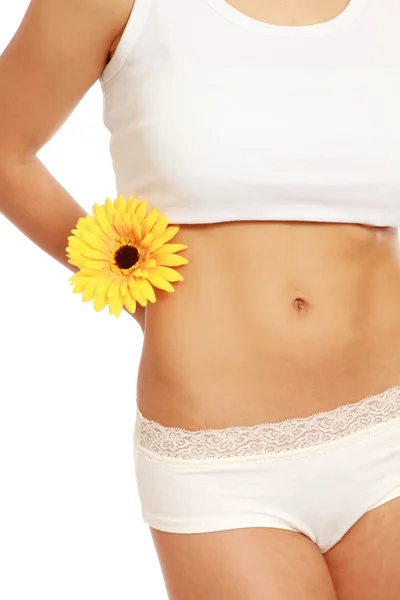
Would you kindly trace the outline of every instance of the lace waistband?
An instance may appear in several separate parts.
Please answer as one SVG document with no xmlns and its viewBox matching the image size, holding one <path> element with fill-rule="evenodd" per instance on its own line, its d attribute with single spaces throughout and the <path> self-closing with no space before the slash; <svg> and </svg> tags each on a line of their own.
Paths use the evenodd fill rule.
<svg viewBox="0 0 400 600">
<path fill-rule="evenodd" d="M 389 389 L 380 394 L 364 398 L 356 403 L 340 406 L 330 411 L 319 413 L 303 418 L 296 418 L 276 423 L 264 423 L 251 426 L 235 426 L 223 429 L 205 429 L 192 431 L 174 427 L 166 427 L 155 421 L 145 418 L 137 407 L 135 430 L 135 438 L 140 446 L 156 454 L 173 458 L 188 459 L 199 459 L 239 457 L 272 453 L 305 448 L 328 443 L 386 422 L 400 416 L 400 385 Z"/>
</svg>

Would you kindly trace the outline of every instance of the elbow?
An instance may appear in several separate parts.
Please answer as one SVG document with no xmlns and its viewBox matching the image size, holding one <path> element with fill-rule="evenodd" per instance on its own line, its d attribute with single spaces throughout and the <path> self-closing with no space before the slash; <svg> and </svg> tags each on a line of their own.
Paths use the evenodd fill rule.
<svg viewBox="0 0 400 600">
<path fill-rule="evenodd" d="M 22 150 L 13 148 L 12 145 L 5 143 L 0 140 L 0 182 L 12 180 L 18 176 L 19 169 L 23 166 L 37 160 L 37 156 L 35 153 L 31 152 L 26 149 Z"/>
</svg>

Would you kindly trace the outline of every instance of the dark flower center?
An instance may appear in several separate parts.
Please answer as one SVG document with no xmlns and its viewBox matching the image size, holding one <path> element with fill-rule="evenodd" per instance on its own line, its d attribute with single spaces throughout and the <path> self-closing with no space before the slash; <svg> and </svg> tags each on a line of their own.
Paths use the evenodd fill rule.
<svg viewBox="0 0 400 600">
<path fill-rule="evenodd" d="M 127 245 L 125 246 L 121 246 L 117 251 L 115 255 L 115 262 L 117 266 L 121 269 L 128 269 L 132 267 L 132 266 L 136 264 L 139 258 L 139 254 L 138 249 L 132 246 Z"/>
</svg>

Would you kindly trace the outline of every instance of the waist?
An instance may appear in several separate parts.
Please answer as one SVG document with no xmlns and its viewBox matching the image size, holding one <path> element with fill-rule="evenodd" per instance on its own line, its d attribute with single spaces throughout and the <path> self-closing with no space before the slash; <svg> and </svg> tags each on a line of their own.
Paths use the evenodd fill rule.
<svg viewBox="0 0 400 600">
<path fill-rule="evenodd" d="M 351 402 L 352 385 L 355 402 L 360 394 L 371 395 L 400 382 L 400 269 L 398 232 L 394 229 L 348 224 L 255 221 L 182 226 L 174 241 L 188 245 L 185 255 L 190 263 L 180 269 L 186 280 L 175 285 L 175 293 L 159 292 L 156 304 L 147 306 L 144 343 L 138 378 L 138 393 L 149 409 L 164 404 L 165 411 L 184 404 L 193 412 L 193 406 L 200 403 L 206 411 L 205 397 L 221 411 L 228 409 L 228 397 L 239 406 L 247 392 L 254 400 L 254 411 L 262 411 L 262 397 L 269 391 L 276 399 L 276 410 L 256 414 L 265 420 L 295 417 L 292 402 L 284 410 L 281 403 L 293 392 L 298 399 L 315 397 L 314 409 L 327 410 L 336 404 Z M 161 397 L 165 389 L 175 390 L 167 409 Z M 323 387 L 328 404 L 320 405 Z M 252 408 L 247 406 L 247 413 L 251 420 Z M 332 391 L 331 405 L 326 387 Z"/>
</svg>

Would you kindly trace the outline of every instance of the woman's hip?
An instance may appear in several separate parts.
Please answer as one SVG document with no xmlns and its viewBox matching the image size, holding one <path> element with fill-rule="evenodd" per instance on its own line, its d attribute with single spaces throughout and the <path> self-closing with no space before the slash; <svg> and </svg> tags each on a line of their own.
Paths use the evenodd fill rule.
<svg viewBox="0 0 400 600">
<path fill-rule="evenodd" d="M 134 436 L 136 478 L 144 520 L 154 528 L 177 533 L 194 533 L 253 526 L 277 527 L 301 532 L 315 541 L 325 553 L 363 514 L 383 502 L 400 495 L 400 385 L 350 405 L 341 406 L 331 411 L 288 421 L 222 429 L 188 430 L 165 426 L 145 418 L 138 408 Z"/>
</svg>

